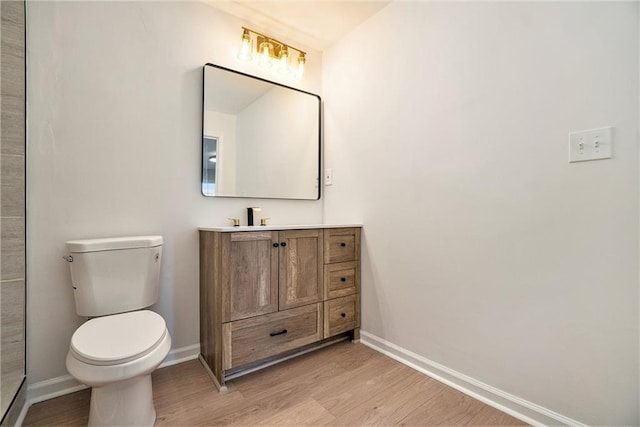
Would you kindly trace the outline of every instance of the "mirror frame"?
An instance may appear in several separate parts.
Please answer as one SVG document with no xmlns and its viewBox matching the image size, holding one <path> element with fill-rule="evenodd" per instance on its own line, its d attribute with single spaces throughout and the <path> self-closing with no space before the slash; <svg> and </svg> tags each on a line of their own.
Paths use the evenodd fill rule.
<svg viewBox="0 0 640 427">
<path fill-rule="evenodd" d="M 321 200 L 322 188 L 323 183 L 321 170 L 322 166 L 322 137 L 323 133 L 322 110 L 322 101 L 319 95 L 256 76 L 211 63 L 207 63 L 203 66 L 202 77 L 202 103 L 201 130 L 202 130 L 200 142 L 201 150 L 201 169 L 200 192 L 205 197 L 243 198 L 264 199 L 297 200 Z M 317 177 L 318 186 L 317 187 L 317 194 L 315 198 L 279 197 L 273 197 L 256 195 L 256 196 L 205 195 L 202 190 L 203 186 L 204 170 L 202 166 L 204 163 L 204 139 L 207 135 L 204 134 L 205 111 L 205 79 L 206 69 L 208 66 L 249 78 L 260 81 L 315 97 L 318 102 L 318 150 Z"/>
</svg>

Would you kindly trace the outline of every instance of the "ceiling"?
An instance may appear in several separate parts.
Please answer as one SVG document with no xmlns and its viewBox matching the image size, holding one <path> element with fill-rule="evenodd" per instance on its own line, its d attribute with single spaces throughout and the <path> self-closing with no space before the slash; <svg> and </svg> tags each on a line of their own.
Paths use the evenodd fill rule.
<svg viewBox="0 0 640 427">
<path fill-rule="evenodd" d="M 269 32 L 269 35 L 280 37 L 286 42 L 299 43 L 304 47 L 309 47 L 322 52 L 364 21 L 384 7 L 389 4 L 390 0 L 368 1 L 344 1 L 322 0 L 291 1 L 287 0 L 273 1 L 227 0 L 205 0 L 207 4 L 224 11 L 255 25 L 255 30 Z"/>
</svg>

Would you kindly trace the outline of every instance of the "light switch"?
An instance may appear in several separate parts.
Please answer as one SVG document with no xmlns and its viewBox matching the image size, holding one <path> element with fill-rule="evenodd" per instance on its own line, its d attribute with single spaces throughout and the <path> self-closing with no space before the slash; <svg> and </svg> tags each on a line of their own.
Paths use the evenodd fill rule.
<svg viewBox="0 0 640 427">
<path fill-rule="evenodd" d="M 569 133 L 569 162 L 577 162 L 591 160 L 606 159 L 612 157 L 612 146 L 613 142 L 612 135 L 612 126 L 595 129 Z"/>
<path fill-rule="evenodd" d="M 328 168 L 326 170 L 325 168 L 324 178 L 324 182 L 325 186 L 331 186 L 332 184 L 332 169 Z"/>
</svg>

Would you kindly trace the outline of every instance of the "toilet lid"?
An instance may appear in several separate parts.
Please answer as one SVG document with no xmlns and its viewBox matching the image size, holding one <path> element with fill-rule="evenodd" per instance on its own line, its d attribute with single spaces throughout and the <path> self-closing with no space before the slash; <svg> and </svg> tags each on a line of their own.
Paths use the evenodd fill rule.
<svg viewBox="0 0 640 427">
<path fill-rule="evenodd" d="M 157 346 L 167 333 L 165 321 L 160 315 L 148 310 L 142 310 L 91 319 L 78 328 L 71 338 L 71 349 L 78 359 L 94 365 L 109 365 L 123 363 L 136 359 L 150 352 Z"/>
</svg>

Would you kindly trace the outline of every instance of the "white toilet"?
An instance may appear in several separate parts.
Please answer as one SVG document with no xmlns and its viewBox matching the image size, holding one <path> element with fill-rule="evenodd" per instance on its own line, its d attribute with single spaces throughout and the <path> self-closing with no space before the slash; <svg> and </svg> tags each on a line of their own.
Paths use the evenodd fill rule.
<svg viewBox="0 0 640 427">
<path fill-rule="evenodd" d="M 153 401 L 151 375 L 169 353 L 171 341 L 164 319 L 154 312 L 142 309 L 158 301 L 159 277 L 163 241 L 161 235 L 68 241 L 67 246 L 70 255 L 64 258 L 69 262 L 70 267 L 77 314 L 92 318 L 77 329 L 72 337 L 66 363 L 69 373 L 80 382 L 92 387 L 89 421 L 89 426 L 153 426 L 156 417 Z"/>
</svg>

